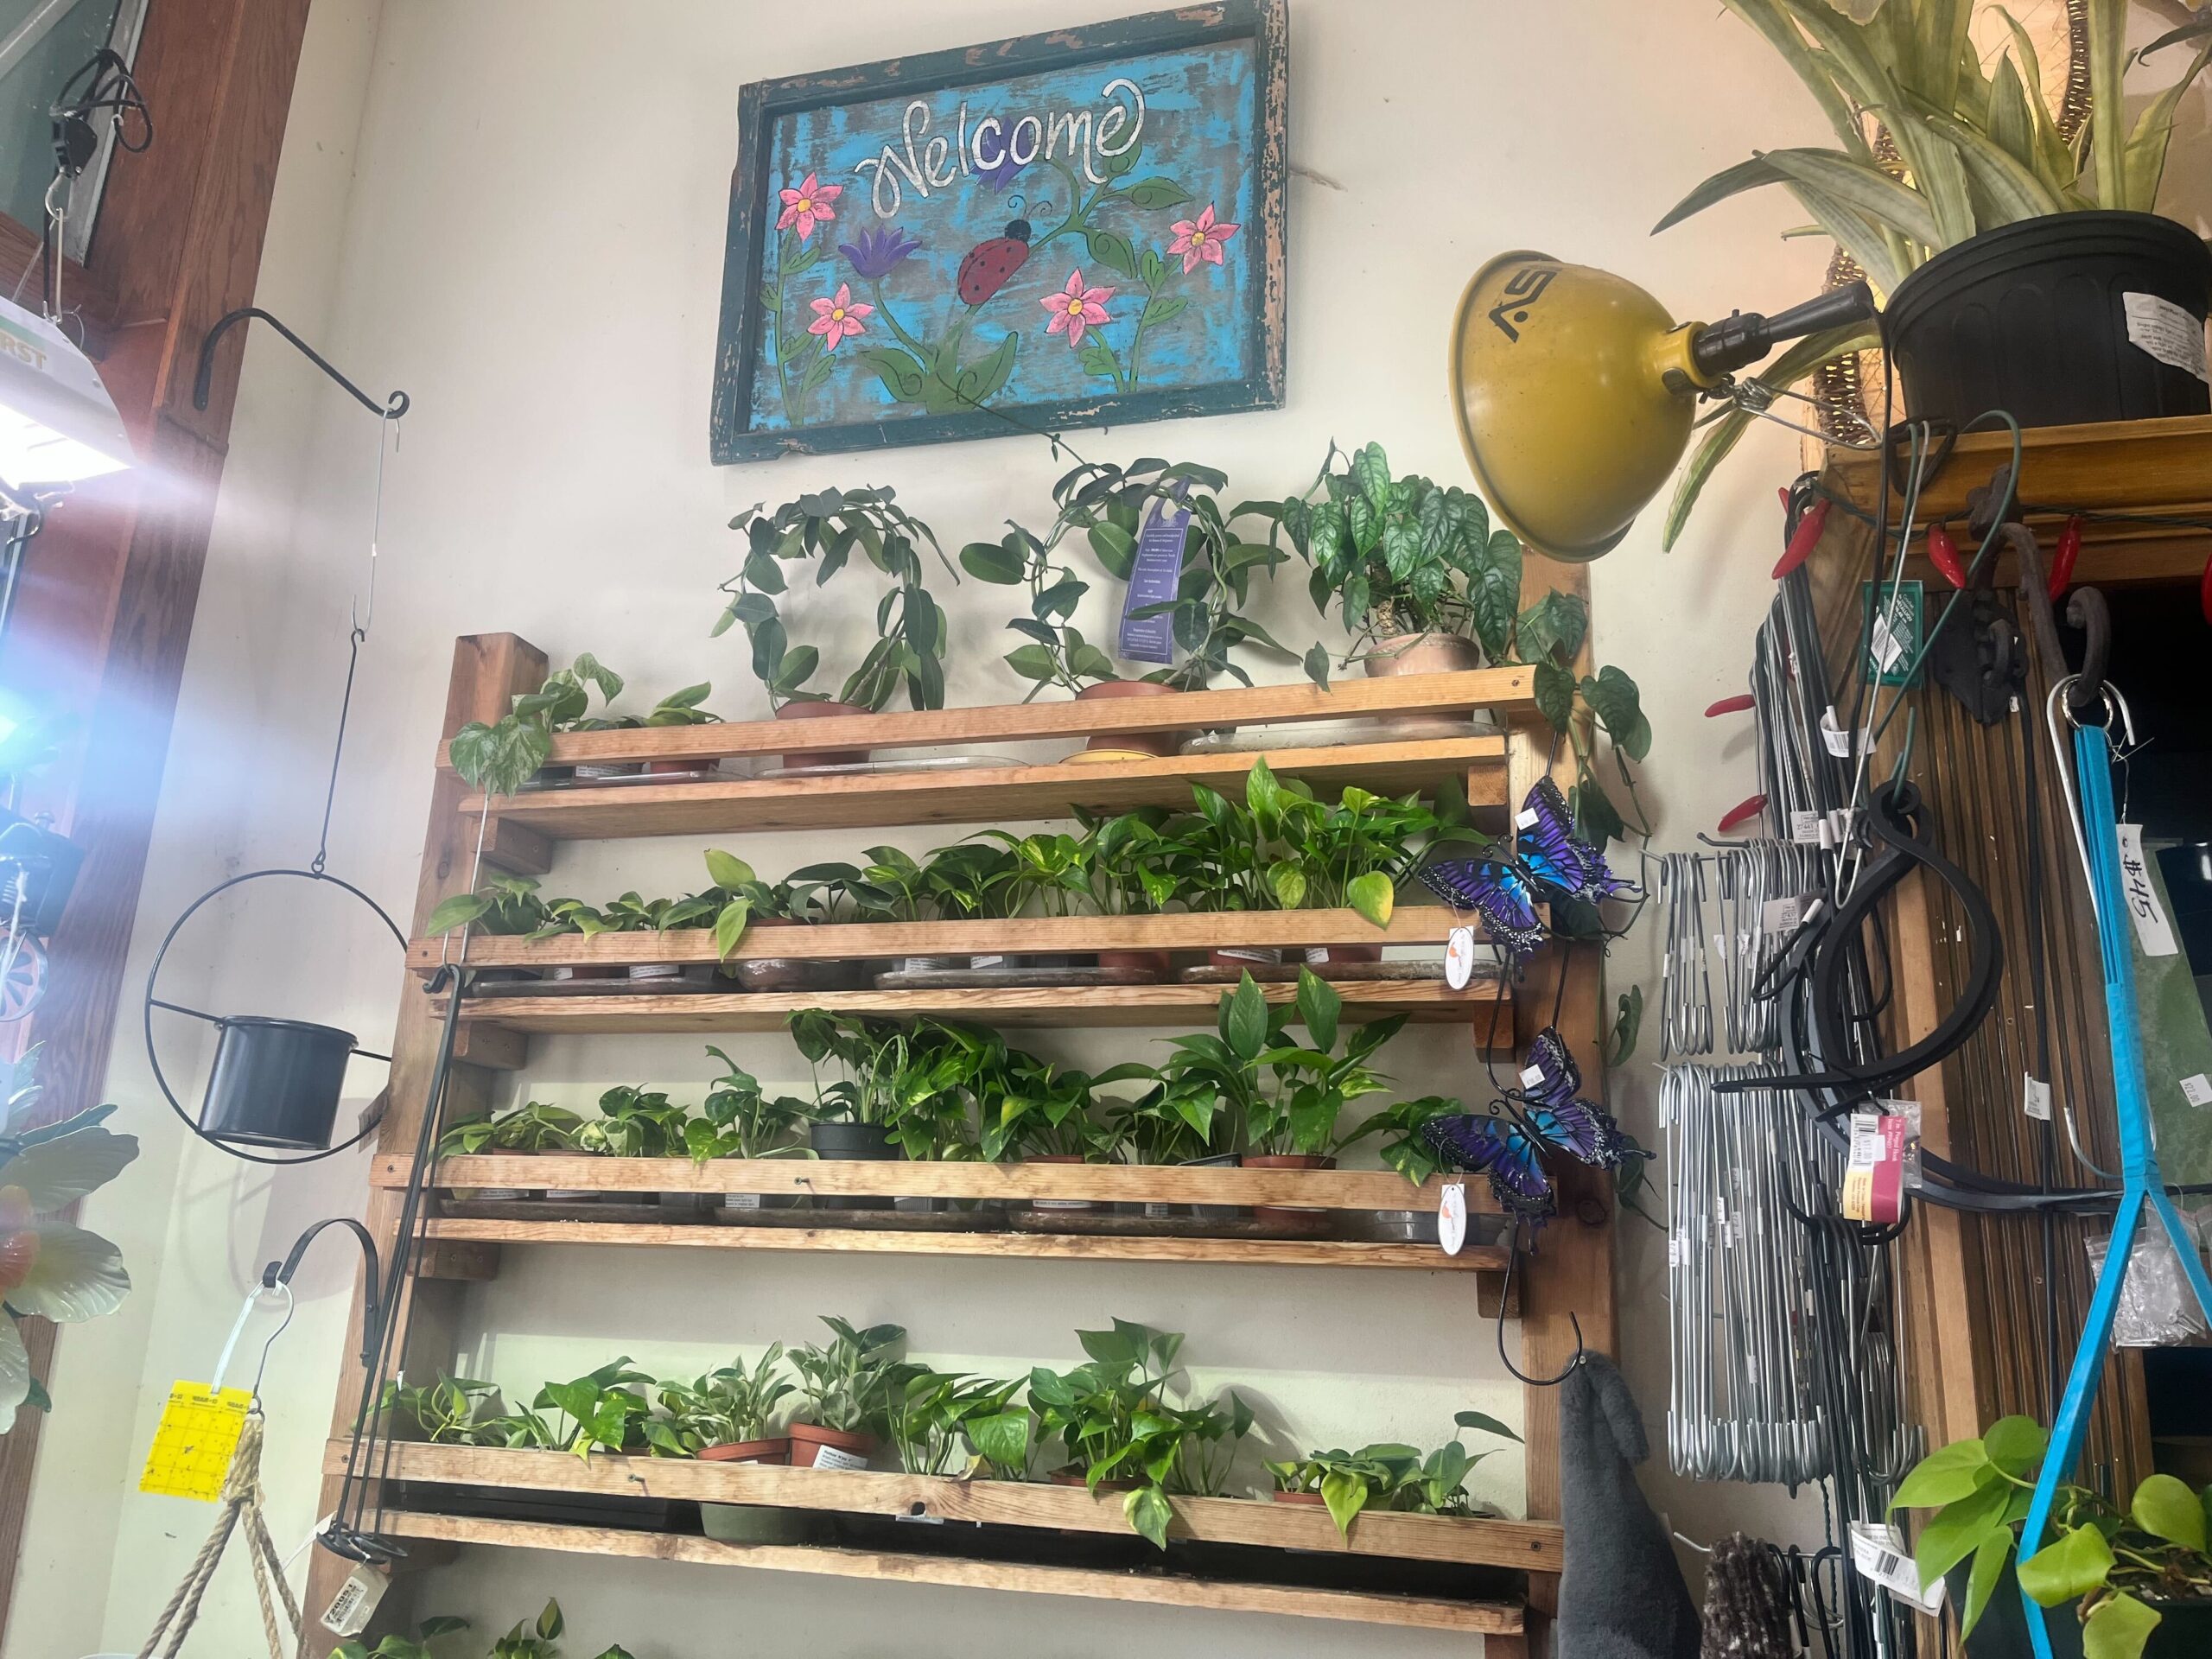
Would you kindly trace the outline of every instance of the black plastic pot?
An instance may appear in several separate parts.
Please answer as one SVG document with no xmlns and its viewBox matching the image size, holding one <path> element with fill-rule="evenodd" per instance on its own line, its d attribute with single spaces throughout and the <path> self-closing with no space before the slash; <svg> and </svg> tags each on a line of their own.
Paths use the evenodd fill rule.
<svg viewBox="0 0 2212 1659">
<path fill-rule="evenodd" d="M 2033 1650 L 2017 1580 L 2008 1563 L 1974 1633 L 1965 1643 L 1966 1659 L 2030 1659 Z M 2145 1644 L 2143 1659 L 2197 1659 L 2212 1651 L 2212 1599 L 2154 1603 L 2162 1618 Z M 2082 1625 L 2072 1604 L 2046 1611 L 2046 1626 L 2055 1659 L 2083 1659 Z M 1963 1608 L 1968 1569 L 1963 1565 L 1946 1576 L 1947 1593 L 1955 1605 Z"/>
<path fill-rule="evenodd" d="M 353 1033 L 321 1025 L 261 1016 L 232 1016 L 219 1020 L 218 1046 L 205 1096 L 200 1127 L 213 1139 L 238 1144 L 305 1150 L 327 1149 L 355 1041 Z"/>
<path fill-rule="evenodd" d="M 877 1126 L 845 1122 L 815 1122 L 809 1127 L 810 1145 L 822 1161 L 890 1161 L 900 1158 L 900 1150 L 890 1141 L 887 1131 Z M 885 1210 L 895 1207 L 893 1198 L 880 1197 L 831 1197 L 816 1199 L 819 1207 L 833 1210 Z"/>
<path fill-rule="evenodd" d="M 1897 285 L 1885 312 L 1885 331 L 1911 416 L 1963 423 L 1992 409 L 2006 410 L 2027 427 L 2212 413 L 2212 387 L 2193 372 L 2152 355 L 2141 322 L 2132 339 L 2127 296 L 2165 319 L 2177 336 L 2194 335 L 2196 363 L 2202 364 L 2202 330 L 2212 291 L 2212 251 L 2186 227 L 2157 214 L 2084 211 L 2056 214 L 2001 226 L 1937 254 Z"/>
</svg>

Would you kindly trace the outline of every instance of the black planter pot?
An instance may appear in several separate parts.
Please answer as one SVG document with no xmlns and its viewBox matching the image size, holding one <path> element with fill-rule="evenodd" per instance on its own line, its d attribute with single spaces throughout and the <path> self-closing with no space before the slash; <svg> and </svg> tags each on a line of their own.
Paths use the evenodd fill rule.
<svg viewBox="0 0 2212 1659">
<path fill-rule="evenodd" d="M 1965 1644 L 1966 1659 L 2031 1659 L 2033 1651 L 2022 1600 L 2012 1566 L 2008 1563 L 1981 1618 Z M 2163 1617 L 2145 1644 L 2143 1659 L 2198 1659 L 2212 1651 L 2212 1599 L 2154 1604 Z M 2045 1619 L 2054 1659 L 2083 1659 L 2082 1627 L 2072 1604 L 2046 1611 Z M 1964 1564 L 1946 1576 L 1947 1597 L 1955 1605 L 1962 1608 L 1967 1588 L 1967 1568 Z"/>
<path fill-rule="evenodd" d="M 809 1127 L 810 1145 L 822 1161 L 891 1161 L 902 1155 L 880 1127 L 846 1122 L 815 1122 Z M 830 1197 L 815 1200 L 819 1207 L 832 1210 L 887 1210 L 895 1206 L 893 1198 L 878 1197 Z"/>
<path fill-rule="evenodd" d="M 258 1016 L 232 1016 L 219 1020 L 218 1046 L 201 1114 L 201 1128 L 212 1139 L 238 1144 L 302 1150 L 324 1150 L 331 1145 L 334 1124 L 355 1039 L 351 1033 L 311 1023 Z"/>
<path fill-rule="evenodd" d="M 2195 340 L 2196 362 L 2202 364 L 2202 330 L 2212 291 L 2212 251 L 2186 227 L 2157 214 L 2086 211 L 2050 215 L 1987 231 L 1936 255 L 1898 284 L 1885 312 L 1885 332 L 1912 416 L 1964 423 L 1992 409 L 2005 409 L 2028 427 L 2212 413 L 2212 388 L 2196 374 L 2155 356 L 2144 344 L 2162 323 L 2172 336 Z M 2131 334 L 2130 295 L 2140 314 Z"/>
</svg>

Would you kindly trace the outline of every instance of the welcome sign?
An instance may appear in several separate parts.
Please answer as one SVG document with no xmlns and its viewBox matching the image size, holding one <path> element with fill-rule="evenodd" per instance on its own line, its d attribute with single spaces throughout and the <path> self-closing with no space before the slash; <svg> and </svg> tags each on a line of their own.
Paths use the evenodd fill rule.
<svg viewBox="0 0 2212 1659">
<path fill-rule="evenodd" d="M 1219 0 L 1219 3 L 742 87 L 711 432 L 714 459 L 723 462 L 1280 406 L 1283 397 L 1287 37 L 1285 0 Z"/>
</svg>

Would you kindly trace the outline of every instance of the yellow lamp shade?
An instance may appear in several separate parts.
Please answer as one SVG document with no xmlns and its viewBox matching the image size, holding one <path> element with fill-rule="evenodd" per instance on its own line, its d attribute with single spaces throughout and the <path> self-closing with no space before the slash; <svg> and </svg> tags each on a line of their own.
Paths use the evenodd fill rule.
<svg viewBox="0 0 2212 1659">
<path fill-rule="evenodd" d="M 1462 296 L 1452 335 L 1452 390 L 1463 447 L 1485 495 L 1517 536 L 1541 554 L 1572 562 L 1591 561 L 1611 550 L 1679 463 L 1691 438 L 1697 390 L 1719 383 L 1694 363 L 1690 347 L 1702 324 L 1676 324 L 1654 296 L 1618 276 L 1522 250 L 1500 255 L 1478 270 Z"/>
</svg>

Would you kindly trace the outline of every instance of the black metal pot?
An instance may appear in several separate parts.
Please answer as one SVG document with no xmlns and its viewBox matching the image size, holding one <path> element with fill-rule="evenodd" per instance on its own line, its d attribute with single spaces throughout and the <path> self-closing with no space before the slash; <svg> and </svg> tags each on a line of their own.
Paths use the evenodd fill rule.
<svg viewBox="0 0 2212 1659">
<path fill-rule="evenodd" d="M 887 1161 L 898 1160 L 902 1154 L 881 1127 L 849 1122 L 819 1122 L 810 1124 L 809 1142 L 821 1161 Z M 894 1208 L 894 1200 L 882 1197 L 830 1197 L 816 1199 L 818 1207 L 833 1210 L 885 1210 Z"/>
<path fill-rule="evenodd" d="M 2188 355 L 2203 365 L 2202 331 L 2212 292 L 2212 251 L 2188 228 L 2157 214 L 2078 211 L 2030 219 L 1988 231 L 1936 255 L 1897 285 L 1884 314 L 1885 333 L 1912 416 L 1963 423 L 1993 408 L 2008 410 L 2024 428 L 2212 413 L 2212 389 L 2200 375 L 2153 354 Z"/>
<path fill-rule="evenodd" d="M 355 1039 L 352 1033 L 329 1027 L 276 1018 L 244 1015 L 219 1019 L 218 1046 L 204 1101 L 200 1126 L 210 1137 L 230 1143 L 302 1150 L 328 1148 Z"/>
</svg>

